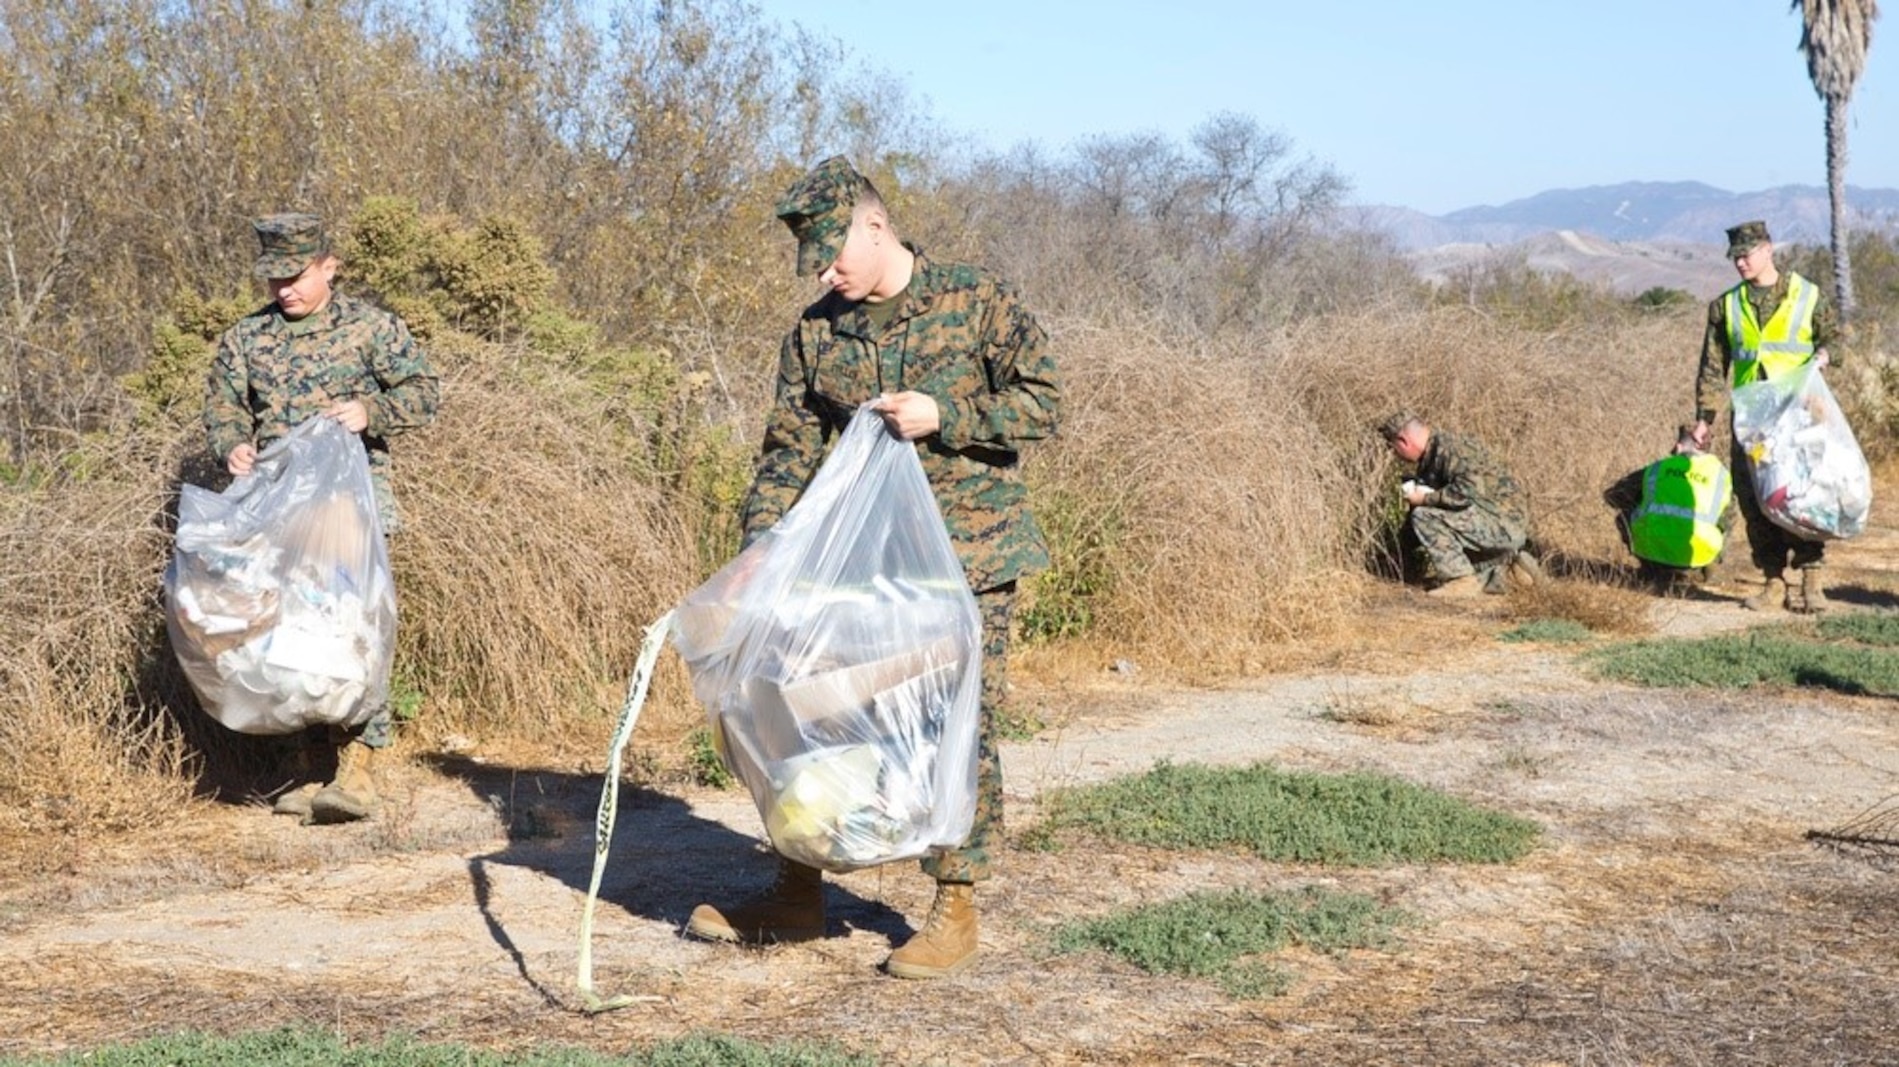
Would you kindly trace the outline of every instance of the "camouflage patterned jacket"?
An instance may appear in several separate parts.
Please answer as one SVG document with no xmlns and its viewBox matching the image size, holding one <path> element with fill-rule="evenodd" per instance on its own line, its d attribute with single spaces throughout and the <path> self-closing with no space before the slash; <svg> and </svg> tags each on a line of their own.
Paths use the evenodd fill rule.
<svg viewBox="0 0 1899 1067">
<path fill-rule="evenodd" d="M 384 479 L 388 464 L 388 437 L 426 425 L 433 419 L 439 402 L 439 380 L 400 318 L 366 302 L 336 293 L 324 308 L 296 321 L 285 320 L 274 303 L 245 317 L 223 334 L 207 383 L 204 422 L 210 448 L 221 463 L 240 443 L 253 442 L 261 450 L 334 402 L 363 399 L 368 411 L 368 424 L 363 436 L 373 474 Z"/>
<path fill-rule="evenodd" d="M 1454 510 L 1475 509 L 1492 515 L 1518 530 L 1526 529 L 1529 520 L 1527 496 L 1505 466 L 1476 438 L 1433 428 L 1429 444 L 1417 462 L 1416 480 L 1432 489 L 1422 506 Z"/>
<path fill-rule="evenodd" d="M 1043 569 L 1048 562 L 1047 544 L 1026 505 L 1019 465 L 1021 445 L 1051 436 L 1056 430 L 1059 384 L 1045 334 L 1010 289 L 981 268 L 932 262 L 907 244 L 917 255 L 913 276 L 891 320 L 879 331 L 859 305 L 829 293 L 806 310 L 781 347 L 773 409 L 769 414 L 756 476 L 741 513 L 747 544 L 772 526 L 793 504 L 858 406 L 882 393 L 914 390 L 934 397 L 941 411 L 941 430 L 914 443 L 973 591 L 981 592 Z"/>
</svg>

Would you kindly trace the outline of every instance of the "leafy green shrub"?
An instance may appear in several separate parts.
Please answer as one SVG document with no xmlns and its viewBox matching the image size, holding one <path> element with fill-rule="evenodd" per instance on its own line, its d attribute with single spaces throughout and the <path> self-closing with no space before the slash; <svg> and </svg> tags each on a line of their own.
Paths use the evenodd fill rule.
<svg viewBox="0 0 1899 1067">
<path fill-rule="evenodd" d="M 687 736 L 686 743 L 689 751 L 688 766 L 693 779 L 698 784 L 718 789 L 728 789 L 737 782 L 718 751 L 710 728 L 700 728 L 693 731 Z"/>
<path fill-rule="evenodd" d="M 597 353 L 606 349 L 597 326 L 556 310 L 544 308 L 529 316 L 524 325 L 524 337 L 531 349 L 562 365 L 579 368 L 587 366 Z"/>
<path fill-rule="evenodd" d="M 1694 305 L 1699 301 L 1693 294 L 1683 290 L 1661 286 L 1654 286 L 1642 292 L 1632 299 L 1631 303 L 1638 311 L 1662 311 Z"/>
<path fill-rule="evenodd" d="M 464 329 L 488 339 L 501 339 L 518 332 L 522 325 L 547 302 L 552 288 L 553 272 L 544 261 L 540 242 L 519 220 L 507 217 L 491 217 L 482 220 L 472 232 L 445 235 L 433 266 L 441 285 L 447 314 Z"/>
<path fill-rule="evenodd" d="M 550 302 L 554 279 L 539 240 L 521 221 L 507 216 L 489 216 L 468 228 L 449 215 L 423 217 L 413 200 L 390 197 L 368 198 L 352 218 L 341 250 L 348 279 L 359 281 L 391 308 L 431 328 L 441 322 L 487 340 L 507 340 L 519 335 Z"/>
<path fill-rule="evenodd" d="M 1438 303 L 1475 307 L 1528 331 L 1557 329 L 1591 319 L 1612 321 L 1618 312 L 1626 313 L 1626 306 L 1604 285 L 1590 282 L 1565 273 L 1544 271 L 1531 266 L 1521 253 L 1497 261 L 1466 266 L 1453 271 L 1450 279 L 1436 287 L 1433 295 Z"/>
<path fill-rule="evenodd" d="M 1049 543 L 1051 567 L 1037 575 L 1019 621 L 1021 637 L 1029 643 L 1076 637 L 1088 633 L 1094 622 L 1097 603 L 1113 592 L 1115 552 L 1124 532 L 1125 519 L 1116 508 L 1063 487 L 1049 487 L 1035 497 L 1031 505 Z"/>
<path fill-rule="evenodd" d="M 401 669 L 402 665 L 398 663 L 390 680 L 387 705 L 394 720 L 398 722 L 410 722 L 416 719 L 424 703 L 425 696 L 420 687 Z"/>
<path fill-rule="evenodd" d="M 346 240 L 339 250 L 344 263 L 344 276 L 351 284 L 359 284 L 384 302 L 407 295 L 422 295 L 426 264 L 431 260 L 434 237 L 424 226 L 414 199 L 387 196 L 366 198 L 352 215 Z"/>
<path fill-rule="evenodd" d="M 217 339 L 232 325 L 259 305 L 257 301 L 240 296 L 206 299 L 191 291 L 177 293 L 167 313 L 154 327 L 152 344 L 147 360 L 139 370 L 120 378 L 120 383 L 135 406 L 141 425 L 174 419 L 196 420 L 204 403 L 206 377 L 213 360 Z"/>
</svg>

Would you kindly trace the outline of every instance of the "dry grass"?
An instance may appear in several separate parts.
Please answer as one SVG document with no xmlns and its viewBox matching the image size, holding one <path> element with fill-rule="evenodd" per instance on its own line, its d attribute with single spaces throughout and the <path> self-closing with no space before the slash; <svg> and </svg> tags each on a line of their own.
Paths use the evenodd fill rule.
<svg viewBox="0 0 1899 1067">
<path fill-rule="evenodd" d="M 1394 313 L 1316 323 L 1293 344 L 1324 355 L 1293 362 L 1292 395 L 1304 398 L 1311 417 L 1336 440 L 1353 433 L 1364 442 L 1369 422 L 1396 407 L 1409 407 L 1437 425 L 1478 435 L 1504 457 L 1532 497 L 1537 537 L 1544 546 L 1575 557 L 1616 559 L 1622 556 L 1600 491 L 1622 473 L 1651 461 L 1672 443 L 1673 426 L 1690 413 L 1699 332 L 1695 315 L 1660 316 L 1544 334 L 1515 328 L 1468 308 Z"/>
<path fill-rule="evenodd" d="M 1034 459 L 1039 484 L 1088 509 L 1084 528 L 1103 545 L 1098 565 L 1110 578 L 1107 594 L 1095 603 L 1096 637 L 1103 641 L 1139 644 L 1144 659 L 1170 664 L 1239 665 L 1253 647 L 1324 628 L 1353 603 L 1350 503 L 1357 494 L 1341 452 L 1294 406 L 1275 396 L 1274 383 L 1238 352 L 1186 348 L 1137 324 L 1067 329 L 1059 338 L 1068 388 L 1061 438 Z"/>
<path fill-rule="evenodd" d="M 0 520 L 0 645 L 9 651 L 0 662 L 0 840 L 18 834 L 87 827 L 122 829 L 137 826 L 154 811 L 178 807 L 192 795 L 188 755 L 179 730 L 148 699 L 142 686 L 157 625 L 156 596 L 165 542 L 161 521 L 168 502 L 165 455 L 146 439 L 111 444 L 90 440 L 73 451 L 68 466 L 40 492 L 10 495 Z M 18 862 L 33 863 L 31 852 L 7 850 Z"/>
<path fill-rule="evenodd" d="M 456 369 L 445 386 L 442 416 L 427 431 L 399 444 L 397 489 L 406 525 L 392 547 L 401 592 L 398 671 L 424 698 L 417 726 L 424 739 L 456 733 L 477 741 L 495 738 L 594 744 L 610 729 L 645 628 L 712 569 L 694 553 L 694 517 L 665 488 L 667 473 L 650 470 L 617 399 L 569 381 L 544 381 L 530 390 L 504 366 L 472 361 Z M 690 717 L 683 678 L 670 669 L 656 684 L 653 724 L 669 737 L 682 734 Z"/>
<path fill-rule="evenodd" d="M 1402 685 L 1384 685 L 1369 689 L 1332 688 L 1320 709 L 1324 716 L 1340 723 L 1380 730 L 1417 726 L 1432 717 L 1433 712 L 1417 703 L 1408 688 Z"/>
<path fill-rule="evenodd" d="M 1381 541 L 1396 467 L 1369 427 L 1385 412 L 1408 406 L 1440 426 L 1477 434 L 1504 456 L 1534 498 L 1538 544 L 1585 578 L 1612 574 L 1624 555 L 1599 492 L 1614 479 L 1660 454 L 1691 405 L 1697 329 L 1692 315 L 1634 320 L 1615 328 L 1607 344 L 1600 332 L 1529 333 L 1466 309 L 1429 311 L 1391 308 L 1317 322 L 1292 333 L 1195 345 L 1139 321 L 1065 326 L 1057 334 L 1069 390 L 1062 436 L 1032 460 L 1043 499 L 1087 502 L 1084 516 L 1057 529 L 1086 545 L 1111 580 L 1096 606 L 1094 641 L 1139 651 L 1139 658 L 1203 681 L 1243 673 L 1275 658 L 1261 652 L 1282 644 L 1356 643 L 1379 618 L 1366 610 L 1370 572 L 1390 568 Z M 1534 608 L 1616 630 L 1633 627 L 1634 600 L 1558 583 Z"/>
<path fill-rule="evenodd" d="M 1514 591 L 1506 600 L 1506 617 L 1517 620 L 1555 619 L 1575 621 L 1596 634 L 1640 635 L 1654 629 L 1648 613 L 1654 595 L 1623 584 L 1558 579 L 1543 582 L 1533 588 Z"/>
<path fill-rule="evenodd" d="M 618 710 L 642 631 L 703 573 L 691 540 L 693 521 L 662 493 L 665 475 L 644 463 L 615 399 L 547 376 L 529 389 L 496 349 L 482 359 L 445 359 L 447 413 L 437 426 L 397 446 L 398 489 L 406 525 L 392 546 L 401 602 L 396 685 L 423 694 L 414 738 L 425 745 L 446 734 L 592 749 Z M 165 640 L 159 594 L 178 483 L 221 484 L 203 462 L 196 426 L 180 426 L 112 445 L 88 442 L 49 481 L 7 489 L 0 513 L 0 638 L 14 652 L 0 666 L 0 835 L 128 828 L 168 819 L 202 787 L 242 798 L 276 784 L 277 743 L 226 732 L 199 711 Z M 664 746 L 698 723 L 676 665 L 657 682 L 649 728 Z"/>
<path fill-rule="evenodd" d="M 1016 667 L 1028 677 L 1090 674 L 1125 658 L 1148 680 L 1199 682 L 1363 659 L 1398 641 L 1378 604 L 1394 584 L 1378 575 L 1394 466 L 1369 425 L 1400 405 L 1490 441 L 1511 463 L 1535 499 L 1539 542 L 1570 578 L 1507 599 L 1508 615 L 1573 619 L 1600 632 L 1640 632 L 1643 598 L 1614 580 L 1623 553 L 1598 495 L 1603 485 L 1655 455 L 1690 404 L 1696 325 L 1691 313 L 1575 332 L 1531 333 L 1470 310 L 1388 307 L 1279 332 L 1194 340 L 1133 316 L 1051 324 L 1068 389 L 1061 437 L 1030 453 L 1030 476 L 1062 573 L 1090 572 L 1092 628 L 1075 642 L 1021 650 Z M 644 627 L 722 561 L 703 557 L 730 519 L 680 489 L 681 472 L 656 468 L 649 424 L 623 398 L 495 345 L 441 350 L 446 400 L 437 424 L 397 445 L 397 484 L 406 526 L 392 546 L 401 599 L 397 689 L 421 694 L 405 748 L 432 748 L 453 734 L 473 743 L 592 755 L 607 735 Z M 156 582 L 169 551 L 169 508 L 181 476 L 205 482 L 195 426 L 179 426 L 157 441 L 75 449 L 66 475 L 38 487 L 9 487 L 0 506 L 0 633 L 24 654 L 7 661 L 0 707 L 0 827 L 123 826 L 173 810 L 203 784 L 244 795 L 269 786 L 274 747 L 221 731 L 197 711 L 162 640 Z M 664 658 L 642 727 L 649 774 L 668 776 L 689 757 L 680 740 L 701 721 L 676 660 Z M 750 418 L 766 403 L 751 376 L 727 400 Z M 1460 629 L 1448 615 L 1435 643 Z"/>
</svg>

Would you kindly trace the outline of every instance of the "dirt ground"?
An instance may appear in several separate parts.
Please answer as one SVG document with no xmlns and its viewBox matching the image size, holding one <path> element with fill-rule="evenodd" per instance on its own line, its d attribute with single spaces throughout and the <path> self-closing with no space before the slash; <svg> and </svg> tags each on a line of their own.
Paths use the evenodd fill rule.
<svg viewBox="0 0 1899 1067">
<path fill-rule="evenodd" d="M 50 1053 L 185 1029 L 232 1033 L 295 1023 L 368 1039 L 392 1032 L 503 1049 L 562 1044 L 613 1052 L 697 1031 L 836 1042 L 898 1064 L 1899 1064 L 1899 868 L 1817 847 L 1803 833 L 1837 826 L 1899 793 L 1899 716 L 1892 701 L 1809 690 L 1717 693 L 1645 690 L 1592 680 L 1575 665 L 1575 647 L 1495 642 L 1509 624 L 1493 602 L 1453 606 L 1394 589 L 1372 606 L 1396 636 L 1390 644 L 1338 652 L 1324 668 L 1212 690 L 1173 690 L 1104 668 L 1096 679 L 1020 691 L 1054 726 L 1004 752 L 1012 824 L 1027 825 L 1044 790 L 1149 768 L 1158 759 L 1388 771 L 1539 820 L 1543 843 L 1517 864 L 1360 870 L 1285 866 L 1231 854 L 1172 854 L 1119 846 L 1007 852 L 999 878 L 980 892 L 983 960 L 971 974 L 940 983 L 884 978 L 877 965 L 927 908 L 929 884 L 909 863 L 829 879 L 830 938 L 760 951 L 695 942 L 679 933 L 693 904 L 758 888 L 769 874 L 756 811 L 742 790 L 624 791 L 593 944 L 599 990 L 636 997 L 629 1008 L 590 1017 L 575 990 L 578 922 L 589 877 L 600 767 L 530 768 L 481 751 L 415 760 L 395 771 L 385 814 L 368 825 L 304 829 L 254 806 L 204 805 L 187 826 L 145 841 L 73 842 L 71 863 L 51 878 L 0 874 L 0 1053 Z M 1207 887 L 1317 885 L 1370 892 L 1418 918 L 1394 948 L 1332 956 L 1295 952 L 1283 961 L 1298 977 L 1284 997 L 1236 1002 L 1205 982 L 1147 975 L 1104 955 L 1051 955 L 1045 937 L 1052 924 Z M 1842 611 L 1899 607 L 1899 537 L 1878 530 L 1831 553 Z M 1656 600 L 1650 610 L 1658 634 L 1701 634 L 1760 622 L 1735 606 L 1738 582 L 1697 600 Z"/>
</svg>

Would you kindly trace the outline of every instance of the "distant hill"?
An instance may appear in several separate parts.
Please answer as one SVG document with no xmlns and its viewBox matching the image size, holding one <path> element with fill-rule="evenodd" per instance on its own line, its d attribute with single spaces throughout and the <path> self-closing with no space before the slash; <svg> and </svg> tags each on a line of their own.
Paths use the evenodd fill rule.
<svg viewBox="0 0 1899 1067">
<path fill-rule="evenodd" d="M 1440 283 L 1452 280 L 1462 269 L 1492 265 L 1520 264 L 1547 274 L 1565 274 L 1606 287 L 1621 296 L 1632 296 L 1656 287 L 1678 289 L 1704 299 L 1711 298 L 1735 282 L 1736 275 L 1723 246 L 1670 241 L 1619 242 L 1572 230 L 1547 232 L 1506 244 L 1450 243 L 1405 254 L 1420 278 Z"/>
<path fill-rule="evenodd" d="M 1747 219 L 1765 218 L 1778 243 L 1824 243 L 1828 238 L 1829 202 L 1824 187 L 1793 185 L 1746 193 L 1733 193 L 1698 182 L 1632 182 L 1615 185 L 1553 190 L 1497 206 L 1470 206 L 1437 217 L 1401 207 L 1371 206 L 1355 209 L 1360 225 L 1387 233 L 1406 251 L 1456 243 L 1507 244 L 1540 234 L 1568 230 L 1597 235 L 1611 241 L 1670 241 L 1715 244 L 1726 227 Z M 1899 190 L 1847 186 L 1851 226 L 1899 231 Z"/>
<path fill-rule="evenodd" d="M 1778 244 L 1827 242 L 1830 209 L 1825 189 L 1817 186 L 1786 186 L 1750 193 L 1733 193 L 1698 182 L 1633 182 L 1615 185 L 1549 191 L 1499 206 L 1468 207 L 1437 217 L 1405 208 L 1374 206 L 1353 209 L 1349 220 L 1359 227 L 1388 234 L 1424 278 L 1442 282 L 1464 267 L 1517 261 L 1541 271 L 1563 273 L 1607 285 L 1625 296 L 1657 286 L 1680 289 L 1710 298 L 1736 279 L 1721 236 L 1726 227 L 1747 219 L 1766 219 Z M 1847 187 L 1852 227 L 1899 233 L 1899 190 Z"/>
</svg>

